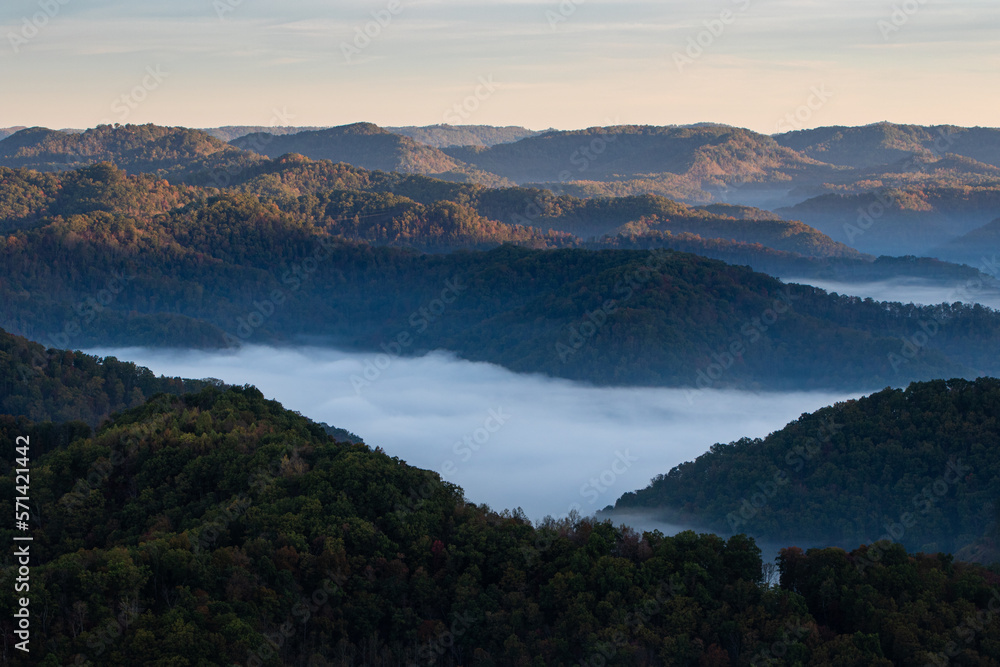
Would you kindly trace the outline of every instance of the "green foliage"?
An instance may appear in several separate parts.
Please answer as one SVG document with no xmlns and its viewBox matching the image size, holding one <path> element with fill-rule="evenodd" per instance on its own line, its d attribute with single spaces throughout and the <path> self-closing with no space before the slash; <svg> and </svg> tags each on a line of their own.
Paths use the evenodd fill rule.
<svg viewBox="0 0 1000 667">
<path fill-rule="evenodd" d="M 478 211 L 508 207 L 524 193 L 459 186 L 466 203 L 433 199 L 444 185 L 419 176 L 404 182 L 413 195 L 423 190 L 429 205 L 388 191 L 340 189 L 288 198 L 267 198 L 251 192 L 200 190 L 130 177 L 105 164 L 61 177 L 60 183 L 81 193 L 61 204 L 54 196 L 33 215 L 45 217 L 0 239 L 3 311 L 0 325 L 54 347 L 82 347 L 89 344 L 221 346 L 241 341 L 270 342 L 305 333 L 348 348 L 373 349 L 405 332 L 415 337 L 406 354 L 444 347 L 470 359 L 497 362 L 514 369 L 611 384 L 703 385 L 700 375 L 724 354 L 733 358 L 714 386 L 876 387 L 933 377 L 997 373 L 997 314 L 976 306 L 918 307 L 831 296 L 810 287 L 790 286 L 749 270 L 671 251 L 528 250 L 505 246 L 487 252 L 428 255 L 343 241 L 344 237 L 436 249 L 489 246 L 507 239 L 534 246 L 569 242 L 565 236 L 500 223 Z M 739 227 L 746 224 L 651 196 L 612 200 L 551 197 L 537 200 L 540 214 L 567 220 L 625 219 L 642 210 L 659 210 L 659 221 L 690 215 L 708 225 Z M 386 184 L 383 176 L 289 160 L 289 172 L 258 173 L 253 179 L 287 173 L 302 186 L 315 178 Z M 462 287 L 453 303 L 433 316 L 420 315 L 456 278 Z M 915 355 L 905 343 L 932 322 L 937 331 Z M 608 245 L 647 246 L 641 235 L 607 240 Z M 711 247 L 684 236 L 685 251 Z M 674 243 L 672 236 L 656 230 L 663 243 Z M 732 248 L 723 246 L 719 253 L 733 260 Z M 30 172 L 15 173 L 27 182 Z"/>
<path fill-rule="evenodd" d="M 850 547 L 884 537 L 913 550 L 959 552 L 964 558 L 1000 562 L 1000 550 L 996 548 L 1000 466 L 996 453 L 1000 445 L 1000 381 L 989 377 L 973 381 L 956 380 L 915 383 L 904 390 L 888 389 L 855 401 L 848 401 L 802 417 L 764 439 L 745 439 L 726 445 L 714 445 L 710 452 L 654 478 L 648 488 L 620 497 L 615 508 L 653 508 L 675 520 L 683 519 L 720 531 L 747 532 L 770 543 L 820 543 Z"/>
<path fill-rule="evenodd" d="M 77 352 L 49 349 L 20 337 L 11 335 L 0 329 L 0 414 L 23 416 L 34 421 L 66 422 L 79 421 L 95 427 L 112 413 L 142 404 L 153 395 L 164 392 L 174 394 L 197 390 L 218 381 L 157 377 L 149 369 L 111 357 L 101 358 Z"/>
<path fill-rule="evenodd" d="M 790 654 L 803 664 L 828 664 L 829 655 L 850 656 L 859 664 L 907 664 L 943 649 L 967 615 L 989 607 L 994 574 L 942 558 L 910 557 L 898 548 L 882 549 L 878 559 L 835 551 L 782 552 L 780 589 L 764 583 L 759 550 L 752 540 L 682 532 L 672 538 L 574 517 L 532 526 L 519 511 L 498 513 L 466 502 L 461 489 L 365 445 L 335 441 L 318 425 L 288 411 L 250 386 L 155 398 L 142 406 L 118 415 L 92 437 L 60 443 L 33 460 L 32 495 L 42 519 L 33 523 L 32 645 L 59 664 L 129 665 L 314 664 L 734 665 L 763 664 Z M 5 633 L 4 658 L 14 665 L 39 663 L 13 648 L 14 568 L 4 568 L 0 581 L 0 632 Z M 987 664 L 996 664 L 992 620 L 963 650 Z M 0 477 L 0 503 L 10 510 L 14 478 Z"/>
</svg>

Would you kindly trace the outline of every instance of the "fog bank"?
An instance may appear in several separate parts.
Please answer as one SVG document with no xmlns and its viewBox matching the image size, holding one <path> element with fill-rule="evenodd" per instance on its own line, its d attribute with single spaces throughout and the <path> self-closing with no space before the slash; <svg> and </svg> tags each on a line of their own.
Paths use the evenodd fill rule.
<svg viewBox="0 0 1000 667">
<path fill-rule="evenodd" d="M 133 361 L 160 374 L 193 378 L 217 377 L 230 384 L 251 384 L 289 409 L 360 435 L 371 447 L 379 446 L 412 465 L 437 471 L 444 478 L 463 487 L 470 502 L 489 504 L 495 510 L 520 507 L 535 521 L 547 515 L 561 517 L 574 508 L 587 515 L 613 503 L 622 493 L 644 487 L 652 477 L 705 452 L 715 442 L 730 442 L 744 436 L 763 437 L 803 414 L 854 396 L 824 392 L 758 393 L 706 389 L 694 395 L 682 389 L 601 388 L 533 375 L 519 375 L 495 365 L 463 361 L 443 352 L 409 359 L 314 348 L 274 348 L 251 346 L 236 352 L 209 353 L 196 351 L 129 349 L 93 349 L 89 353 Z"/>
<path fill-rule="evenodd" d="M 917 278 L 902 278 L 890 280 L 870 282 L 843 282 L 810 278 L 782 277 L 784 283 L 796 283 L 815 286 L 828 292 L 865 298 L 869 297 L 877 301 L 884 301 L 930 305 L 959 302 L 966 303 L 977 303 L 996 309 L 1000 309 L 1000 291 L 988 286 L 958 281 L 953 285 L 946 285 Z"/>
</svg>

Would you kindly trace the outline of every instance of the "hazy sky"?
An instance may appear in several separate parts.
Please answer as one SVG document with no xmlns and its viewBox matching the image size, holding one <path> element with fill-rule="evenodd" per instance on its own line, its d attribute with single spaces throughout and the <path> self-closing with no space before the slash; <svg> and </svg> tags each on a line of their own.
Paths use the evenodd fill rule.
<svg viewBox="0 0 1000 667">
<path fill-rule="evenodd" d="M 708 0 L 355 0 L 279 2 L 272 0 L 6 0 L 0 8 L 0 126 L 88 127 L 106 121 L 198 126 L 249 124 L 335 125 L 364 120 L 384 125 L 452 123 L 572 128 L 619 123 L 671 124 L 713 120 L 772 133 L 789 113 L 799 117 L 781 129 L 880 121 L 999 126 L 1000 4 L 992 0 Z"/>
</svg>

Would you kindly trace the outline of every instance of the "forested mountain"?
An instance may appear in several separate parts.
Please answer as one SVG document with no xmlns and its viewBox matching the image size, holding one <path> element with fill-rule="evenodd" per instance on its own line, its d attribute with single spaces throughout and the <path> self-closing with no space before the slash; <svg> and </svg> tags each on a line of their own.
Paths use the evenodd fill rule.
<svg viewBox="0 0 1000 667">
<path fill-rule="evenodd" d="M 522 127 L 513 126 L 501 127 L 485 125 L 466 125 L 462 126 L 439 124 L 440 125 L 420 126 L 386 127 L 384 129 L 395 134 L 405 136 L 432 147 L 437 148 L 468 145 L 489 146 L 501 143 L 510 143 L 539 133 Z M 206 128 L 204 131 L 224 141 L 230 142 L 238 138 L 255 133 L 265 133 L 278 136 L 331 129 L 329 126 L 225 126 L 216 128 Z"/>
<path fill-rule="evenodd" d="M 428 250 L 485 247 L 511 242 L 537 247 L 567 247 L 587 238 L 622 233 L 647 237 L 646 247 L 671 246 L 660 232 L 684 233 L 742 243 L 755 243 L 805 256 L 863 258 L 860 254 L 802 224 L 784 220 L 755 208 L 720 206 L 717 214 L 654 196 L 586 200 L 523 188 L 489 189 L 477 185 L 449 183 L 421 176 L 376 172 L 290 155 L 227 175 L 227 185 L 272 201 L 290 215 L 305 216 L 334 235 L 379 244 L 408 245 Z M 129 177 L 105 163 L 58 176 L 0 168 L 0 211 L 7 229 L 24 228 L 47 216 L 117 210 L 146 219 L 153 213 L 164 212 L 212 195 L 213 190 L 170 185 L 154 177 Z M 187 179 L 211 185 L 210 174 Z M 750 219 L 759 214 L 764 220 Z"/>
<path fill-rule="evenodd" d="M 888 164 L 908 158 L 914 154 L 940 155 L 952 153 L 1000 168 L 1000 129 L 976 127 L 968 128 L 945 125 L 935 126 L 904 125 L 882 122 L 864 126 L 854 127 L 834 126 L 803 130 L 774 135 L 775 141 L 779 144 L 826 163 L 857 168 L 865 168 Z"/>
<path fill-rule="evenodd" d="M 539 232 L 527 239 L 516 227 L 533 227 L 542 232 L 557 230 L 588 241 L 586 247 L 654 248 L 669 247 L 751 267 L 773 275 L 832 277 L 847 281 L 876 280 L 897 277 L 917 277 L 950 285 L 976 277 L 975 272 L 931 260 L 873 263 L 867 258 L 812 228 L 761 209 L 728 204 L 691 207 L 656 196 L 581 199 L 540 189 L 518 187 L 493 189 L 474 184 L 458 184 L 421 176 L 365 170 L 291 154 L 233 174 L 232 187 L 279 201 L 311 195 L 326 196 L 332 190 L 353 190 L 404 197 L 432 207 L 445 200 L 469 209 L 469 221 L 477 216 L 514 226 L 508 234 L 502 226 L 486 236 L 497 242 L 516 242 L 538 247 L 565 247 L 572 240 Z M 416 247 L 442 248 L 440 241 L 409 232 L 399 210 L 390 208 L 384 217 L 373 205 L 374 198 L 365 197 L 365 214 L 372 215 L 337 231 L 346 237 L 384 243 L 388 235 L 361 231 L 366 225 L 398 229 L 399 238 Z M 834 274 L 829 272 L 830 262 L 809 257 L 854 257 L 855 261 L 835 262 Z"/>
<path fill-rule="evenodd" d="M 192 202 L 205 195 L 192 187 L 174 186 L 158 178 L 146 174 L 130 176 L 110 163 L 100 163 L 72 171 L 59 173 L 43 173 L 31 170 L 0 167 L 0 232 L 27 229 L 52 218 L 103 212 L 129 216 L 146 220 Z"/>
<path fill-rule="evenodd" d="M 385 127 L 385 129 L 394 133 L 409 137 L 427 145 L 437 148 L 456 146 L 492 146 L 497 144 L 512 143 L 540 133 L 522 127 L 514 126 L 499 127 L 484 125 L 456 125 L 440 124 L 428 126 Z"/>
<path fill-rule="evenodd" d="M 438 198 L 475 206 L 479 214 L 500 222 L 565 231 L 584 238 L 612 233 L 616 227 L 659 211 L 637 209 L 626 202 L 648 202 L 652 196 L 717 208 L 703 210 L 741 219 L 774 220 L 774 214 L 749 205 L 775 209 L 780 217 L 805 222 L 839 243 L 878 255 L 924 255 L 1000 215 L 1000 170 L 990 152 L 996 130 L 880 125 L 857 128 L 826 128 L 770 137 L 738 128 L 708 124 L 679 127 L 617 126 L 568 132 L 548 131 L 501 144 L 436 147 L 368 123 L 316 130 L 288 127 L 239 136 L 229 146 L 203 131 L 145 125 L 103 126 L 77 134 L 30 127 L 7 138 L 0 149 L 0 165 L 58 171 L 109 160 L 130 173 L 148 172 L 175 182 L 225 188 L 244 181 L 256 169 L 275 177 L 299 182 L 296 187 L 314 193 L 325 177 L 316 182 L 269 166 L 263 155 L 277 158 L 290 153 L 377 170 L 427 176 L 467 185 L 478 184 L 501 190 L 481 197 L 473 188 L 452 190 L 403 177 L 380 177 L 382 187 L 436 191 Z M 433 126 L 425 128 L 397 128 L 436 144 L 457 131 L 483 137 L 482 142 L 514 139 L 518 128 Z M 551 201 L 595 199 L 628 205 L 627 220 L 601 203 L 595 217 L 580 203 L 571 212 L 551 212 Z M 232 136 L 250 128 L 231 127 L 214 129 L 220 136 Z M 771 243 L 738 235 L 719 236 L 730 241 Z M 945 153 L 933 148 L 935 140 L 947 143 Z M 837 164 L 819 161 L 811 155 L 826 155 Z M 672 233 L 705 233 L 673 227 Z M 736 204 L 734 216 L 721 209 Z M 501 198 L 500 208 L 485 200 Z M 408 192 L 395 192 L 431 204 Z M 802 248 L 779 247 L 808 255 Z"/>
<path fill-rule="evenodd" d="M 251 126 L 235 125 L 212 128 L 202 128 L 201 131 L 225 142 L 230 142 L 238 138 L 255 133 L 266 133 L 277 136 L 293 134 L 305 131 L 314 131 L 328 129 L 329 126 Z"/>
<path fill-rule="evenodd" d="M 770 137 L 730 126 L 702 124 L 682 127 L 617 126 L 565 132 L 559 131 L 548 132 L 513 143 L 484 148 L 458 147 L 444 149 L 446 153 L 462 161 L 520 183 L 610 182 L 625 187 L 634 180 L 659 182 L 669 191 L 656 193 L 671 195 L 686 188 L 693 192 L 731 182 L 750 183 L 782 182 L 797 179 L 799 183 L 820 183 L 838 173 L 838 168 L 818 162 L 779 145 Z M 604 192 L 600 194 L 637 194 L 633 191 Z"/>
<path fill-rule="evenodd" d="M 740 243 L 758 243 L 777 250 L 796 253 L 811 257 L 840 257 L 860 259 L 861 253 L 845 245 L 836 243 L 813 228 L 800 222 L 780 220 L 727 219 L 717 215 L 710 219 L 692 219 L 682 216 L 678 219 L 672 216 L 664 218 L 655 214 L 627 223 L 617 229 L 613 233 L 631 236 L 640 236 L 652 233 L 688 233 L 710 238 L 734 241 Z"/>
<path fill-rule="evenodd" d="M 1000 560 L 1000 380 L 993 378 L 981 378 L 973 382 L 955 379 L 911 384 L 906 390 L 890 389 L 804 415 L 768 437 L 714 445 L 709 452 L 654 478 L 648 488 L 622 496 L 614 506 L 619 510 L 642 508 L 674 521 L 690 521 L 724 533 L 746 533 L 768 542 L 835 545 L 849 548 L 879 539 L 893 539 L 910 550 L 943 551 L 989 562 Z"/>
<path fill-rule="evenodd" d="M 518 187 L 494 189 L 475 184 L 455 184 L 415 175 L 365 171 L 342 164 L 312 161 L 297 155 L 286 155 L 279 159 L 248 169 L 233 177 L 232 185 L 240 190 L 279 200 L 295 197 L 313 204 L 309 194 L 328 199 L 335 198 L 329 190 L 359 190 L 380 196 L 352 194 L 350 198 L 355 211 L 327 209 L 327 217 L 334 219 L 361 212 L 378 219 L 380 209 L 395 217 L 389 225 L 384 218 L 376 223 L 387 228 L 407 228 L 414 223 L 401 218 L 400 209 L 394 204 L 377 204 L 388 201 L 382 195 L 390 193 L 429 206 L 450 202 L 466 210 L 470 216 L 496 221 L 513 227 L 510 234 L 495 232 L 490 235 L 498 242 L 519 242 L 520 228 L 531 227 L 541 231 L 553 230 L 570 234 L 580 240 L 622 233 L 633 235 L 667 231 L 744 243 L 754 243 L 807 256 L 863 258 L 856 250 L 835 242 L 802 223 L 784 220 L 772 213 L 747 207 L 719 205 L 711 209 L 695 208 L 655 195 L 582 199 L 545 190 Z M 554 237 L 548 241 L 549 247 L 566 246 L 567 239 Z M 345 229 L 343 236 L 374 242 L 374 236 L 357 236 Z M 411 235 L 413 244 L 419 246 L 419 236 L 428 234 L 426 230 Z M 540 247 L 541 233 L 527 245 Z"/>
<path fill-rule="evenodd" d="M 793 207 L 776 209 L 777 213 L 785 217 L 803 221 L 835 240 L 867 252 L 878 254 L 925 254 L 995 219 L 1000 211 L 1000 186 L 981 187 L 909 188 L 882 188 L 858 194 L 831 193 L 812 198 Z M 982 253 L 991 255 L 1000 249 L 994 245 L 981 248 Z M 979 267 L 978 256 L 973 266 Z"/>
<path fill-rule="evenodd" d="M 160 397 L 116 417 L 92 437 L 70 432 L 53 448 L 43 441 L 52 434 L 24 423 L 0 422 L 5 443 L 30 432 L 32 459 L 31 584 L 32 654 L 14 650 L 15 567 L 3 567 L 0 600 L 4 658 L 11 665 L 292 664 L 389 665 L 405 664 L 560 665 L 745 665 L 794 660 L 796 664 L 905 665 L 939 660 L 948 642 L 960 642 L 962 659 L 986 666 L 1000 663 L 1000 616 L 991 613 L 1000 576 L 944 556 L 908 556 L 900 546 L 884 543 L 855 551 L 786 549 L 779 558 L 779 586 L 769 586 L 757 546 L 744 536 L 642 533 L 587 519 L 550 520 L 535 528 L 517 511 L 500 513 L 467 502 L 461 489 L 363 444 L 337 442 L 318 426 L 247 387 Z M 11 512 L 16 477 L 5 470 L 0 500 Z M 979 631 L 965 635 L 962 619 L 979 612 Z M 10 541 L 14 530 L 3 527 L 0 536 Z"/>
<path fill-rule="evenodd" d="M 77 421 L 95 427 L 112 413 L 142 404 L 153 395 L 166 392 L 175 394 L 198 390 L 218 381 L 157 377 L 148 369 L 110 357 L 103 359 L 78 352 L 49 348 L 0 330 L 0 414 L 19 416 L 38 422 L 45 421 L 58 422 Z"/>
<path fill-rule="evenodd" d="M 13 134 L 21 130 L 26 129 L 24 126 L 13 126 L 15 127 L 4 128 L 0 128 L 0 141 Z"/>
<path fill-rule="evenodd" d="M 277 136 L 267 133 L 255 133 L 233 140 L 232 145 L 271 157 L 277 157 L 289 153 L 297 153 L 313 159 L 343 162 L 366 169 L 432 175 L 450 180 L 480 182 L 488 185 L 505 184 L 505 179 L 473 169 L 437 149 L 405 136 L 399 135 L 369 123 L 359 123 L 340 127 Z"/>
<path fill-rule="evenodd" d="M 758 208 L 734 204 L 720 203 L 696 207 L 697 208 L 719 216 L 729 217 L 740 220 L 762 220 L 779 221 L 784 219 L 782 217 L 773 212 Z"/>
<path fill-rule="evenodd" d="M 806 286 L 789 287 L 752 271 L 656 248 L 673 245 L 737 261 L 802 267 L 799 256 L 778 254 L 745 242 L 756 238 L 803 254 L 827 256 L 801 275 L 847 270 L 854 261 L 860 275 L 889 271 L 914 272 L 909 262 L 873 264 L 798 223 L 724 217 L 654 196 L 586 200 L 521 189 L 498 190 L 364 170 L 291 156 L 234 172 L 232 190 L 173 185 L 149 176 L 128 176 L 106 163 L 59 175 L 11 169 L 0 173 L 9 193 L 1 200 L 6 236 L 0 240 L 2 327 L 55 347 L 118 344 L 221 346 L 247 340 L 276 342 L 307 334 L 356 349 L 376 349 L 408 325 L 422 334 L 406 353 L 445 348 L 470 359 L 496 362 L 513 369 L 610 384 L 751 386 L 756 387 L 879 387 L 935 377 L 1000 373 L 995 353 L 1000 315 L 975 306 L 918 308 L 829 296 Z M 591 242 L 593 247 L 646 249 L 545 252 L 508 248 L 435 257 L 356 244 L 411 246 L 424 250 L 489 249 L 503 242 L 545 248 L 581 246 L 579 238 L 558 231 L 540 232 L 542 224 L 580 234 L 623 223 L 618 235 Z M 450 285 L 457 302 L 431 317 L 418 315 Z M 961 270 L 924 262 L 920 265 L 944 278 L 966 277 Z M 534 226 L 505 224 L 497 220 L 519 209 Z M 925 344 L 906 343 L 930 327 L 936 331 Z"/>
<path fill-rule="evenodd" d="M 247 193 L 227 193 L 199 199 L 156 216 L 104 210 L 50 218 L 0 240 L 3 327 L 54 346 L 68 337 L 74 346 L 117 344 L 216 346 L 248 340 L 267 342 L 314 334 L 337 345 L 375 350 L 404 330 L 414 334 L 406 353 L 444 348 L 473 360 L 492 361 L 516 370 L 611 384 L 693 385 L 707 372 L 716 386 L 801 387 L 877 387 L 933 377 L 1000 373 L 995 353 L 1000 315 L 982 308 L 959 305 L 917 308 L 828 295 L 811 287 L 791 286 L 752 271 L 673 251 L 539 251 L 507 246 L 490 251 L 431 256 L 340 241 L 328 231 L 330 205 L 341 217 L 348 199 L 305 198 L 293 211 Z M 470 239 L 478 228 L 456 203 L 437 206 L 441 222 L 451 221 L 439 238 Z M 936 334 L 913 350 L 904 342 L 931 326 Z M 141 210 L 141 178 L 122 179 L 136 186 L 137 208 Z"/>
<path fill-rule="evenodd" d="M 947 243 L 934 251 L 935 255 L 944 258 L 974 266 L 981 263 L 984 255 L 991 258 L 1000 252 L 1000 217 L 991 222 Z"/>
<path fill-rule="evenodd" d="M 610 235 L 582 244 L 585 248 L 648 250 L 667 248 L 720 260 L 733 265 L 750 267 L 755 271 L 782 278 L 787 282 L 829 281 L 859 284 L 886 281 L 917 281 L 927 286 L 946 286 L 951 288 L 955 298 L 990 303 L 992 297 L 1000 297 L 1000 281 L 969 265 L 951 263 L 931 258 L 910 256 L 898 257 L 883 256 L 876 258 L 810 257 L 793 252 L 779 251 L 761 244 L 702 237 L 697 234 L 648 231 L 639 235 L 623 231 L 616 235 Z M 970 264 L 979 263 L 969 259 Z"/>
<path fill-rule="evenodd" d="M 260 160 L 259 156 L 242 151 L 199 130 L 148 125 L 104 125 L 78 133 L 68 133 L 35 127 L 19 131 L 0 142 L 0 166 L 29 168 L 41 171 L 62 171 L 102 162 L 111 162 L 129 173 L 148 173 L 176 181 L 191 173 L 215 171 L 248 165 Z"/>
</svg>

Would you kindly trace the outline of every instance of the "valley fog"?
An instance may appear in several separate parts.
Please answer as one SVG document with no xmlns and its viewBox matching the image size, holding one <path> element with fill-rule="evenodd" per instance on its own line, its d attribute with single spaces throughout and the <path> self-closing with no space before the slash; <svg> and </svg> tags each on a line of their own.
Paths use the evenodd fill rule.
<svg viewBox="0 0 1000 667">
<path fill-rule="evenodd" d="M 843 282 L 810 278 L 782 277 L 783 282 L 811 285 L 833 293 L 865 298 L 869 297 L 877 301 L 885 301 L 926 305 L 960 302 L 972 304 L 977 303 L 995 309 L 1000 309 L 1000 292 L 990 286 L 956 281 L 954 285 L 946 285 L 916 278 L 907 278 L 870 282 Z"/>
<path fill-rule="evenodd" d="M 222 353 L 152 349 L 91 349 L 88 353 L 133 361 L 163 375 L 196 378 L 215 377 L 233 385 L 252 384 L 287 408 L 361 436 L 370 447 L 378 447 L 412 465 L 432 470 L 464 489 L 469 502 L 488 504 L 493 510 L 521 507 L 531 520 L 564 516 L 574 508 L 586 516 L 612 503 L 624 492 L 645 487 L 651 478 L 701 454 L 714 443 L 767 435 L 800 415 L 857 395 L 811 392 L 771 393 L 707 390 L 692 394 L 682 389 L 601 388 L 538 376 L 519 375 L 490 364 L 466 362 L 441 352 L 409 359 L 314 348 L 272 348 L 255 346 Z"/>
</svg>

